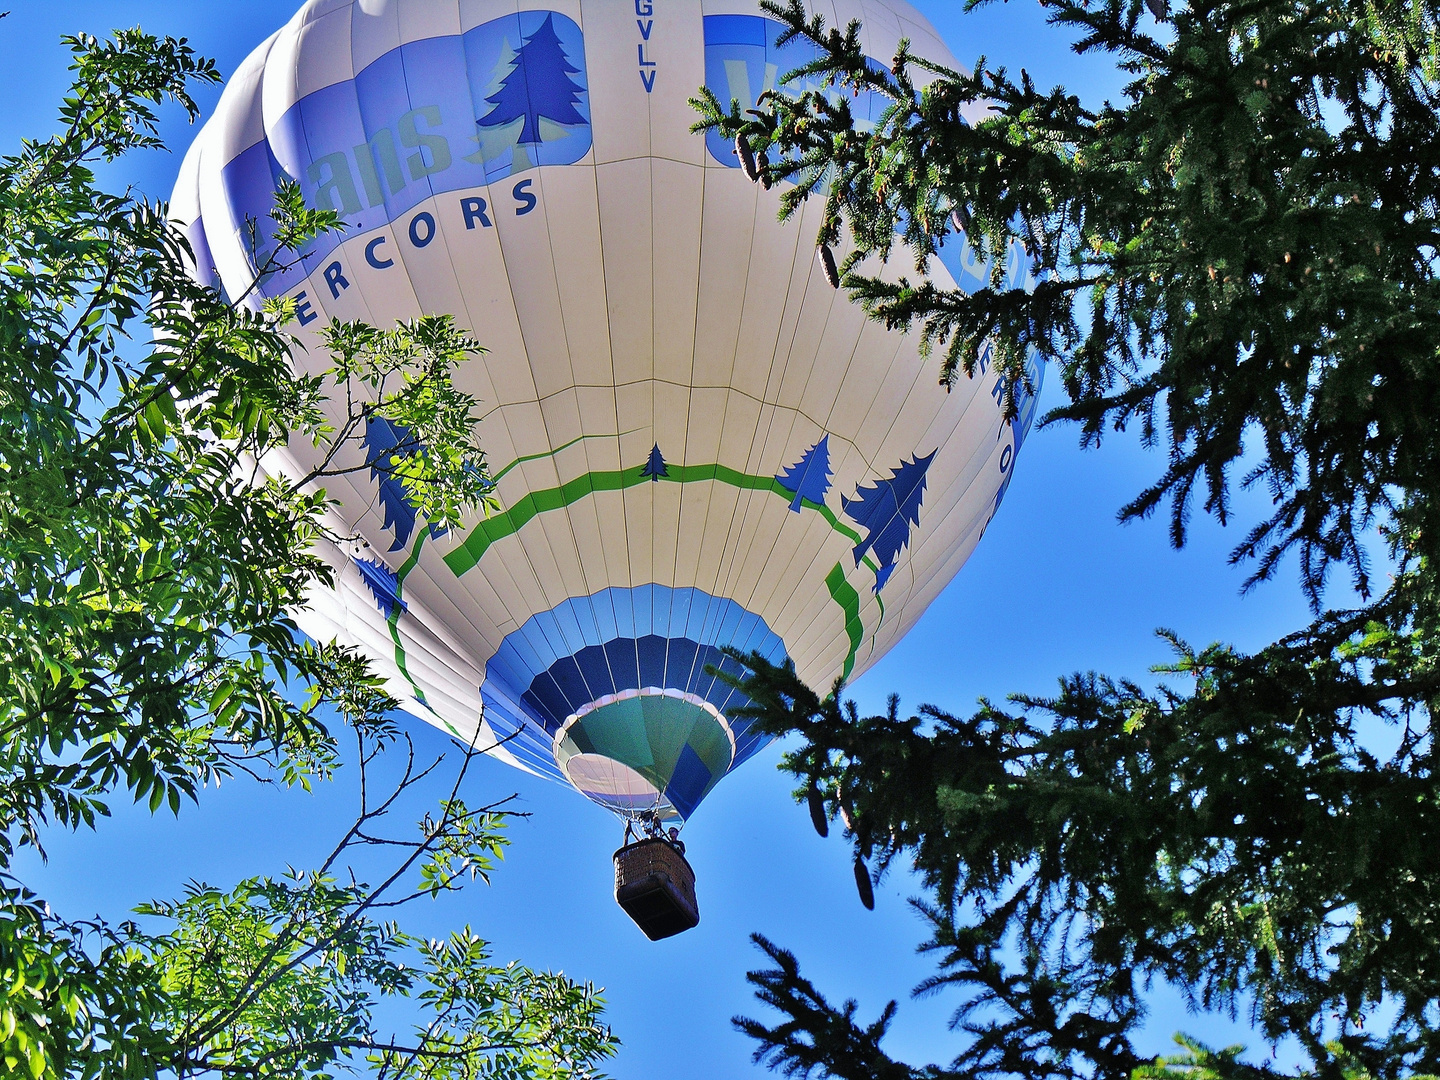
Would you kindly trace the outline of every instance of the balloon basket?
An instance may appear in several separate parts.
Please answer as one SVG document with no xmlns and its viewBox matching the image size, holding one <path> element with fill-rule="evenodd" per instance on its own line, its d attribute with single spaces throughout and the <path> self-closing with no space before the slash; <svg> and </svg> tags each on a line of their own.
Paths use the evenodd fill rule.
<svg viewBox="0 0 1440 1080">
<path fill-rule="evenodd" d="M 682 853 L 665 839 L 649 838 L 624 846 L 614 853 L 616 901 L 650 940 L 660 940 L 693 928 L 699 921 L 694 872 Z"/>
</svg>

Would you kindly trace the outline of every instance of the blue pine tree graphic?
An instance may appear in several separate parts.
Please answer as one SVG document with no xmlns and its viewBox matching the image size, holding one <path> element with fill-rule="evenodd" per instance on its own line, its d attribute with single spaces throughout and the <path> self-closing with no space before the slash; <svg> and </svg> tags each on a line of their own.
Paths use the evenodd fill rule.
<svg viewBox="0 0 1440 1080">
<path fill-rule="evenodd" d="M 641 468 L 640 475 L 649 477 L 653 482 L 657 482 L 662 477 L 668 477 L 668 467 L 656 443 L 648 457 L 647 463 Z"/>
<path fill-rule="evenodd" d="M 828 433 L 820 441 L 805 452 L 800 461 L 784 470 L 776 479 L 781 486 L 795 495 L 789 508 L 798 514 L 803 498 L 815 504 L 823 504 L 830 485 L 830 469 L 828 449 Z"/>
<path fill-rule="evenodd" d="M 494 94 L 484 99 L 495 107 L 476 122 L 479 126 L 489 128 L 506 126 L 523 116 L 524 122 L 516 143 L 531 144 L 542 142 L 538 121 L 545 119 L 564 127 L 587 123 L 586 118 L 575 108 L 583 89 L 569 77 L 580 70 L 571 64 L 553 27 L 553 15 L 547 15 L 545 21 L 524 42 L 515 54 L 513 65 Z"/>
<path fill-rule="evenodd" d="M 375 598 L 379 609 L 388 619 L 408 609 L 408 605 L 400 598 L 400 585 L 397 575 L 387 566 L 375 560 L 355 558 L 353 562 Z"/>
<path fill-rule="evenodd" d="M 855 499 L 842 499 L 842 510 L 867 530 L 866 538 L 853 550 L 857 566 L 868 551 L 873 551 L 879 566 L 875 588 L 878 593 L 893 572 L 896 558 L 908 542 L 911 527 L 919 523 L 919 512 L 925 488 L 927 470 L 935 455 L 934 451 L 929 455 L 901 463 L 891 476 L 869 487 L 858 487 Z"/>
<path fill-rule="evenodd" d="M 408 500 L 402 482 L 394 476 L 391 463 L 393 456 L 408 457 L 423 448 L 406 427 L 372 415 L 367 420 L 366 432 L 361 444 L 366 450 L 366 461 L 371 470 L 371 478 L 377 482 L 379 497 L 384 514 L 383 527 L 393 529 L 396 539 L 390 550 L 400 550 L 406 545 L 415 527 L 417 512 Z M 443 535 L 445 530 L 431 527 L 431 537 Z"/>
</svg>

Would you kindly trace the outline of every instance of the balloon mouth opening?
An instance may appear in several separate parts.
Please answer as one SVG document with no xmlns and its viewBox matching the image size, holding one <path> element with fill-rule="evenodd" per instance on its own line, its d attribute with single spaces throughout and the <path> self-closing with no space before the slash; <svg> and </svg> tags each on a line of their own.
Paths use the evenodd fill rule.
<svg viewBox="0 0 1440 1080">
<path fill-rule="evenodd" d="M 590 800 L 628 819 L 656 816 L 663 821 L 682 824 L 736 760 L 736 740 L 729 721 L 713 704 L 697 696 L 674 688 L 646 687 L 602 696 L 570 714 L 554 737 L 553 750 L 556 763 L 572 785 Z"/>
</svg>

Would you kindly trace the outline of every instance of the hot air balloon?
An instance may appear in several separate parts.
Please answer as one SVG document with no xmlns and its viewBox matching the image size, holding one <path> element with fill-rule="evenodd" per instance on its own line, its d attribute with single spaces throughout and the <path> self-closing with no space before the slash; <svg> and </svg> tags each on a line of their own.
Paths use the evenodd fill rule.
<svg viewBox="0 0 1440 1080">
<path fill-rule="evenodd" d="M 695 134 L 689 98 L 702 83 L 745 106 L 812 55 L 804 43 L 776 46 L 780 26 L 740 0 L 312 0 L 240 66 L 185 159 L 171 209 L 192 243 L 198 275 L 241 297 L 256 277 L 277 185 L 297 181 L 310 204 L 339 211 L 349 230 L 319 240 L 294 269 L 268 277 L 249 299 L 292 297 L 302 341 L 336 318 L 376 324 L 447 312 L 490 350 L 459 367 L 455 383 L 484 403 L 479 424 L 502 508 L 445 533 L 420 520 L 398 484 L 359 467 L 327 489 L 364 550 L 327 550 L 339 580 L 296 616 L 308 634 L 362 647 L 412 714 L 517 767 L 570 785 L 616 815 L 680 826 L 724 776 L 754 755 L 767 740 L 733 715 L 746 698 L 711 671 L 742 673 L 724 646 L 792 663 L 811 686 L 859 675 L 894 646 L 964 563 L 1002 501 L 1034 411 L 1034 397 L 1006 421 L 999 378 L 988 366 L 947 393 L 913 337 L 879 327 L 828 282 L 814 246 L 819 206 L 778 223 L 780 191 L 751 182 L 724 138 Z M 834 25 L 861 18 L 869 55 L 890 58 L 904 36 L 920 56 L 955 65 L 939 37 L 904 0 L 840 0 L 813 4 Z M 946 284 L 979 289 L 991 271 L 957 234 L 931 272 Z M 406 435 L 377 420 L 366 433 L 365 454 L 387 455 Z M 1009 283 L 1028 283 L 1031 268 L 1017 247 L 1003 269 Z M 863 95 L 850 104 L 863 123 L 886 104 Z M 294 446 L 289 467 L 304 469 L 311 447 Z M 323 349 L 296 358 L 324 366 Z"/>
</svg>

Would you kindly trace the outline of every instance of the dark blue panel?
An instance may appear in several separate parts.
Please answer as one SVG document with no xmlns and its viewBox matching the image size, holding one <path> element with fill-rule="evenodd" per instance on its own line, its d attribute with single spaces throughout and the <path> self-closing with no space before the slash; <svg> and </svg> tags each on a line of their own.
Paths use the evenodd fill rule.
<svg viewBox="0 0 1440 1080">
<path fill-rule="evenodd" d="M 745 669 L 713 646 L 702 646 L 687 638 L 668 639 L 657 635 L 648 635 L 639 639 L 616 638 L 601 646 L 588 646 L 573 656 L 560 659 L 535 678 L 522 699 L 540 723 L 552 734 L 569 714 L 604 695 L 645 686 L 682 690 L 704 698 L 722 712 L 750 703 L 748 698 L 704 670 L 707 665 L 738 674 Z"/>
<path fill-rule="evenodd" d="M 598 645 L 586 647 L 576 654 L 575 659 L 593 700 L 605 694 L 613 694 L 616 690 L 604 648 Z"/>
<path fill-rule="evenodd" d="M 666 671 L 666 681 L 663 685 L 691 692 L 696 669 L 695 663 L 698 647 L 696 643 L 687 639 L 673 639 L 669 642 Z"/>
<path fill-rule="evenodd" d="M 573 712 L 593 700 L 597 695 L 592 695 L 574 657 L 564 657 L 551 666 L 547 671 L 569 703 L 566 713 Z"/>
<path fill-rule="evenodd" d="M 709 673 L 706 669 L 713 666 L 718 668 L 723 658 L 719 650 L 711 646 L 702 650 L 697 662 L 695 681 L 695 693 L 716 704 L 727 696 L 730 690 L 714 675 Z"/>
<path fill-rule="evenodd" d="M 552 734 L 560 727 L 568 713 L 572 711 L 565 696 L 548 673 L 541 673 L 532 683 L 530 688 L 523 696 L 522 700 L 536 712 L 548 733 Z"/>
<path fill-rule="evenodd" d="M 647 635 L 637 640 L 641 686 L 665 687 L 666 652 L 667 639 L 654 635 Z"/>
<path fill-rule="evenodd" d="M 683 818 L 688 818 L 698 804 L 712 778 L 712 774 L 691 746 L 687 744 L 682 749 L 674 771 L 665 791 L 666 796 Z"/>
<path fill-rule="evenodd" d="M 742 707 L 749 704 L 749 698 L 741 691 L 731 687 L 718 677 L 713 692 L 715 696 L 709 698 L 723 713 L 728 708 Z M 738 678 L 743 678 L 748 672 L 746 668 L 732 658 L 721 654 L 715 665 L 720 671 Z"/>
<path fill-rule="evenodd" d="M 738 690 L 734 690 L 717 683 L 714 699 L 710 699 L 717 709 L 728 716 L 732 711 L 749 706 L 751 702 L 747 695 Z"/>
<path fill-rule="evenodd" d="M 724 658 L 718 649 L 710 647 L 701 651 L 697 667 L 695 682 L 696 688 L 694 692 L 720 708 L 721 704 L 730 694 L 730 688 L 715 676 L 705 671 L 707 667 L 720 667 Z"/>
<path fill-rule="evenodd" d="M 751 757 L 770 742 L 770 737 L 759 733 L 752 735 L 748 735 L 742 740 L 737 740 L 737 746 L 735 758 L 730 767 L 730 771 L 732 771 Z"/>
<path fill-rule="evenodd" d="M 614 684 L 618 690 L 631 689 L 638 689 L 641 684 L 639 680 L 638 658 L 635 639 L 614 639 L 604 646 Z"/>
</svg>

